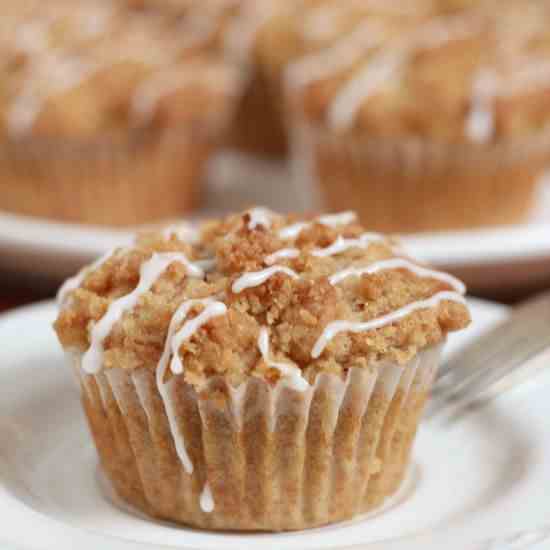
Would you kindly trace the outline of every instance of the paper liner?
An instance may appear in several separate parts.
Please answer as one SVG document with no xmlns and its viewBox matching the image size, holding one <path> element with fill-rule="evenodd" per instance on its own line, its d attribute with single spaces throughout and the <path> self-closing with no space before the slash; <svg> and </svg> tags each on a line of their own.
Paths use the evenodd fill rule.
<svg viewBox="0 0 550 550">
<path fill-rule="evenodd" d="M 172 218 L 196 206 L 200 195 L 199 182 L 213 143 L 210 138 L 174 131 L 166 131 L 159 134 L 136 133 L 121 141 L 78 142 L 62 139 L 31 137 L 3 143 L 0 149 L 0 209 L 19 214 L 83 223 L 117 225 L 128 225 Z"/>
<path fill-rule="evenodd" d="M 173 219 L 196 207 L 201 197 L 202 178 L 211 153 L 224 140 L 245 84 L 240 71 L 230 62 L 223 64 L 219 80 L 210 74 L 218 75 L 216 64 L 207 63 L 193 69 L 199 80 L 188 79 L 190 88 L 183 82 L 179 90 L 191 95 L 201 94 L 203 109 L 186 122 L 165 113 L 154 123 L 155 105 L 149 105 L 141 115 L 148 123 L 143 127 L 134 127 L 141 119 L 130 120 L 128 130 L 114 136 L 100 134 L 89 137 L 41 136 L 32 131 L 19 138 L 5 135 L 0 148 L 0 209 L 19 214 L 55 219 L 60 221 L 118 226 L 143 224 Z M 201 68 L 207 69 L 201 82 Z M 133 100 L 140 97 L 137 92 Z"/>
<path fill-rule="evenodd" d="M 497 145 L 439 144 L 421 140 L 395 141 L 350 135 L 341 135 L 328 129 L 310 125 L 297 114 L 292 131 L 293 176 L 296 186 L 306 186 L 320 193 L 323 206 L 328 210 L 339 211 L 354 209 L 369 228 L 383 232 L 409 232 L 454 229 L 511 224 L 519 223 L 528 217 L 532 209 L 537 183 L 550 162 L 550 131 L 519 142 Z"/>
<path fill-rule="evenodd" d="M 193 466 L 192 474 L 187 472 L 177 454 L 164 405 L 156 384 L 155 373 L 148 370 L 130 371 L 110 369 L 95 375 L 85 375 L 77 361 L 75 368 L 81 384 L 83 404 L 105 473 L 120 497 L 129 504 L 152 516 L 203 528 L 231 530 L 293 530 L 316 526 L 350 518 L 379 506 L 398 489 L 406 471 L 417 427 L 440 357 L 441 345 L 423 352 L 406 366 L 388 363 L 372 369 L 351 369 L 343 380 L 332 374 L 319 374 L 311 388 L 302 394 L 281 382 L 274 387 L 260 378 L 252 378 L 236 390 L 221 378 L 212 379 L 200 395 L 179 376 L 174 376 L 167 384 L 177 423 Z M 213 511 L 201 509 L 201 494 L 205 505 L 209 492 L 212 496 Z"/>
</svg>

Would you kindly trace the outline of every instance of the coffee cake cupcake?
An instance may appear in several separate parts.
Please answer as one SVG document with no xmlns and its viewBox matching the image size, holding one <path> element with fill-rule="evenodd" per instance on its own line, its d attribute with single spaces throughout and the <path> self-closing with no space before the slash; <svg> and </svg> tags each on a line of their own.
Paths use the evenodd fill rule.
<svg viewBox="0 0 550 550">
<path fill-rule="evenodd" d="M 207 529 L 279 531 L 301 529 L 347 519 L 379 506 L 399 488 L 409 465 L 414 438 L 447 334 L 465 327 L 470 321 L 462 283 L 449 275 L 428 269 L 404 255 L 395 242 L 363 230 L 352 213 L 304 219 L 280 216 L 261 208 L 204 224 L 196 234 L 186 226 L 140 236 L 132 248 L 115 250 L 67 282 L 59 292 L 60 313 L 54 327 L 80 382 L 82 401 L 103 469 L 121 499 L 151 516 Z"/>
<path fill-rule="evenodd" d="M 208 12 L 208 24 L 196 25 L 197 19 L 129 8 L 124 2 L 54 0 L 50 2 L 36 2 L 32 10 L 14 8 L 1 22 L 0 57 L 4 75 L 0 90 L 0 209 L 14 213 L 74 222 L 116 225 L 136 224 L 175 217 L 196 205 L 200 194 L 199 183 L 205 162 L 228 124 L 240 85 L 240 74 L 218 51 L 218 15 Z"/>
<path fill-rule="evenodd" d="M 539 2 L 503 2 L 481 2 L 468 10 L 468 2 L 442 2 L 442 12 L 448 12 L 408 31 L 389 32 L 386 24 L 378 33 L 349 35 L 318 55 L 291 67 L 288 91 L 292 108 L 291 118 L 296 138 L 294 155 L 301 170 L 295 177 L 303 181 L 305 166 L 308 180 L 319 186 L 327 209 L 357 208 L 361 218 L 377 231 L 404 232 L 455 229 L 518 223 L 529 215 L 537 181 L 545 168 L 550 154 L 550 130 L 547 105 L 550 87 L 548 4 Z"/>
<path fill-rule="evenodd" d="M 280 156 L 287 152 L 287 129 L 283 86 L 287 67 L 294 61 L 326 47 L 355 30 L 366 17 L 372 17 L 375 23 L 378 19 L 395 18 L 410 26 L 436 9 L 434 0 L 393 0 L 389 2 L 382 0 L 301 0 L 296 1 L 262 0 L 244 4 L 239 25 L 231 28 L 227 41 L 230 50 L 240 52 L 240 56 L 248 63 L 251 76 L 233 131 L 236 145 L 253 152 L 273 156 Z M 373 29 L 362 29 L 367 36 Z M 258 128 L 257 120 L 262 120 L 262 126 Z"/>
</svg>

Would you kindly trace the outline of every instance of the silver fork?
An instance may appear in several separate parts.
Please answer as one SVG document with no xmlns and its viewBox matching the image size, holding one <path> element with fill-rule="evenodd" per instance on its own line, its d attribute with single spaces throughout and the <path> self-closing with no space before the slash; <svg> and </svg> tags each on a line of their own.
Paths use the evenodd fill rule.
<svg viewBox="0 0 550 550">
<path fill-rule="evenodd" d="M 508 320 L 491 330 L 443 366 L 439 373 L 433 391 L 432 400 L 427 412 L 427 416 L 432 416 L 443 409 L 452 406 L 467 406 L 496 387 L 507 378 L 520 371 L 528 375 L 545 366 L 550 367 L 550 292 L 546 292 L 516 307 L 513 311 Z"/>
</svg>

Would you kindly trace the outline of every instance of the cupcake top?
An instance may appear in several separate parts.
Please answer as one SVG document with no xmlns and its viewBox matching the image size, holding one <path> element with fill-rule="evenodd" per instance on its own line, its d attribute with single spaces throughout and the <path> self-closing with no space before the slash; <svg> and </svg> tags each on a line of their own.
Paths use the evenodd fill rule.
<svg viewBox="0 0 550 550">
<path fill-rule="evenodd" d="M 161 376 L 183 373 L 187 382 L 200 388 L 211 378 L 220 375 L 236 386 L 253 375 L 275 383 L 281 379 L 301 391 L 322 371 L 343 375 L 351 367 L 372 368 L 385 359 L 405 364 L 423 349 L 441 342 L 448 332 L 462 329 L 470 323 L 462 283 L 449 275 L 428 269 L 410 259 L 392 239 L 364 231 L 353 213 L 304 218 L 281 216 L 260 207 L 218 221 L 206 222 L 197 231 L 185 225 L 138 237 L 133 247 L 115 250 L 67 282 L 59 292 L 60 313 L 54 327 L 64 348 L 82 356 L 82 367 L 88 374 L 112 368 L 161 370 Z"/>
<path fill-rule="evenodd" d="M 48 2 L 23 3 L 20 9 L 12 7 L 0 20 L 0 61 L 4 77 L 0 86 L 0 129 L 10 137 L 16 139 L 29 135 L 85 138 L 126 135 L 129 129 L 174 127 L 183 124 L 200 127 L 219 124 L 226 115 L 226 98 L 236 93 L 239 86 L 238 72 L 219 54 L 218 33 L 225 11 L 206 8 L 199 25 L 197 14 L 178 17 L 157 12 L 132 9 L 123 2 L 53 0 Z"/>
<path fill-rule="evenodd" d="M 546 106 L 550 88 L 550 42 L 547 24 L 550 6 L 549 2 L 477 2 L 441 0 L 434 4 L 431 17 L 420 17 L 414 26 L 402 14 L 362 15 L 354 30 L 330 39 L 321 51 L 297 62 L 288 72 L 289 93 L 297 105 L 310 121 L 327 126 L 340 133 L 365 135 L 387 138 L 429 138 L 436 142 L 488 144 L 521 139 L 544 131 L 549 123 Z M 352 10 L 345 1 L 331 17 L 342 20 L 342 12 Z M 431 14 L 428 5 L 423 13 Z"/>
<path fill-rule="evenodd" d="M 337 40 L 344 37 L 351 32 L 367 17 L 373 20 L 393 18 L 411 23 L 432 13 L 435 9 L 433 0 L 419 0 L 412 2 L 405 0 L 313 0 L 284 1 L 264 0 L 248 8 L 243 14 L 244 21 L 251 21 L 250 26 L 255 29 L 250 45 L 253 54 L 268 70 L 279 69 L 305 54 L 331 45 Z"/>
</svg>

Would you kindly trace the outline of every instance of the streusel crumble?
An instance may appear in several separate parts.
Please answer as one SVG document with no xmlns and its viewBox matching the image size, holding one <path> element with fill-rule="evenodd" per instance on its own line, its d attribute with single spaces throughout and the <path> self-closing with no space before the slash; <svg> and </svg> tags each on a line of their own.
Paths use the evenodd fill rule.
<svg viewBox="0 0 550 550">
<path fill-rule="evenodd" d="M 255 208 L 196 228 L 184 225 L 138 236 L 133 246 L 112 252 L 67 282 L 59 292 L 60 313 L 54 327 L 81 381 L 83 403 L 105 471 L 121 497 L 154 516 L 208 528 L 281 530 L 296 529 L 335 521 L 375 507 L 398 488 L 406 472 L 413 439 L 447 333 L 467 327 L 470 319 L 464 296 L 465 286 L 453 277 L 421 265 L 406 255 L 396 240 L 365 231 L 352 212 L 316 217 L 281 216 L 263 208 Z"/>
</svg>

